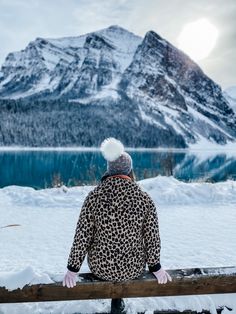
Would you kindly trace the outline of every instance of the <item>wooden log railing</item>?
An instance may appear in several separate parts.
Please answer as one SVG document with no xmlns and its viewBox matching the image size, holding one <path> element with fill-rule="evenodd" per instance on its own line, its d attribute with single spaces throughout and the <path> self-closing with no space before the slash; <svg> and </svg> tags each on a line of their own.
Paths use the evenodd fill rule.
<svg viewBox="0 0 236 314">
<path fill-rule="evenodd" d="M 122 298 L 149 297 L 192 295 L 207 294 L 213 294 L 236 293 L 236 267 L 209 268 L 182 269 L 172 270 L 167 270 L 173 281 L 166 284 L 159 284 L 152 273 L 146 272 L 137 279 L 121 282 L 117 282 L 103 281 L 99 279 L 91 273 L 79 274 L 79 280 L 75 288 L 69 288 L 63 287 L 61 282 L 57 282 L 50 284 L 27 285 L 20 289 L 10 291 L 0 286 L 0 303 L 34 302 L 49 301 L 60 301 L 94 299 L 112 299 L 112 309 L 111 313 L 122 313 Z"/>
</svg>

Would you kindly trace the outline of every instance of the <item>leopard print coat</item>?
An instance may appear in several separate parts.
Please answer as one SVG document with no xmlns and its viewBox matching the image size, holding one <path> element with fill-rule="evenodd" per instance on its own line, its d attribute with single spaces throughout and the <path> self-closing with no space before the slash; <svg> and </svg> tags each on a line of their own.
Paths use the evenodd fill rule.
<svg viewBox="0 0 236 314">
<path fill-rule="evenodd" d="M 125 179 L 120 177 L 112 176 L 105 179 L 92 191 L 88 195 L 83 204 L 77 224 L 73 243 L 69 257 L 67 267 L 70 271 L 77 272 L 79 271 L 86 255 L 89 267 L 92 273 L 98 277 L 105 280 L 118 281 L 133 279 L 141 275 L 147 264 L 150 271 L 154 272 L 161 268 L 160 261 L 160 248 L 161 248 L 157 213 L 155 205 L 149 195 L 141 189 L 135 181 Z"/>
</svg>

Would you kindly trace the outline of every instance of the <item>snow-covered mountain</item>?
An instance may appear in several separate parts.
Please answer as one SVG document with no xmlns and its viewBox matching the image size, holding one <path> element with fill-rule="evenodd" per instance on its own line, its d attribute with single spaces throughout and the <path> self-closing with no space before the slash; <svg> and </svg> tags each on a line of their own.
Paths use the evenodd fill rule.
<svg viewBox="0 0 236 314">
<path fill-rule="evenodd" d="M 21 99 L 20 104 L 10 103 L 15 109 L 11 110 L 12 120 L 9 116 L 9 104 L 0 107 L 4 109 L 5 119 L 1 126 L 2 132 L 6 132 L 0 139 L 1 144 L 46 145 L 98 145 L 105 136 L 117 136 L 127 145 L 151 147 L 156 146 L 188 147 L 203 138 L 221 144 L 236 140 L 236 116 L 229 104 L 229 101 L 219 86 L 203 73 L 199 66 L 185 54 L 151 30 L 142 38 L 118 26 L 112 26 L 108 28 L 81 36 L 52 39 L 37 38 L 23 50 L 9 54 L 1 68 L 0 77 L 0 98 L 4 101 Z M 11 131 L 11 136 L 6 131 L 10 124 L 14 128 L 16 110 L 18 113 L 17 134 Z M 48 132 L 47 137 L 39 138 L 36 133 L 46 125 Z M 55 106 L 60 110 L 61 114 L 52 114 Z M 64 135 L 57 135 L 58 130 L 54 128 L 59 126 Z M 25 110 L 24 101 L 31 101 Z M 51 100 L 54 105 L 44 104 Z M 37 105 L 40 100 L 44 105 Z M 89 134 L 85 129 L 90 127 Z M 24 129 L 19 130 L 22 124 Z M 31 136 L 26 132 L 30 130 Z M 73 128 L 70 127 L 73 120 Z"/>
<path fill-rule="evenodd" d="M 63 96 L 69 98 L 85 98 L 103 92 L 103 86 L 108 93 L 112 93 L 124 71 L 131 62 L 138 45 L 142 42 L 141 38 L 117 26 L 112 26 L 103 30 L 76 37 L 70 37 L 55 39 L 36 38 L 36 40 L 29 43 L 25 49 L 18 52 L 14 52 L 9 54 L 1 68 L 0 97 L 15 99 L 28 96 L 54 98 Z"/>
<path fill-rule="evenodd" d="M 224 90 L 224 93 L 223 93 L 225 97 L 228 101 L 231 107 L 234 111 L 236 114 L 236 86 L 232 86 Z"/>
</svg>

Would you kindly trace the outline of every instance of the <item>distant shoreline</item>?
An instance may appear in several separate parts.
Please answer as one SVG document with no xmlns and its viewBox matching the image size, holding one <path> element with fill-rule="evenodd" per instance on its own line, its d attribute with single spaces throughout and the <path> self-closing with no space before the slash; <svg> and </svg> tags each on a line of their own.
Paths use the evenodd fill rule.
<svg viewBox="0 0 236 314">
<path fill-rule="evenodd" d="M 189 147 L 185 148 L 181 148 L 169 147 L 170 148 L 165 147 L 151 148 L 139 147 L 135 148 L 131 147 L 126 147 L 125 150 L 128 151 L 144 151 L 157 152 L 161 151 L 166 152 L 164 151 L 173 152 L 192 152 L 196 151 L 200 152 L 202 151 L 206 152 L 215 151 L 223 152 L 230 151 L 235 151 L 236 153 L 236 143 L 229 143 L 225 145 L 220 145 L 218 144 L 208 143 L 212 145 L 207 145 L 195 144 Z M 100 151 L 100 147 L 90 147 L 76 146 L 72 146 L 44 147 L 17 146 L 0 146 L 0 152 L 3 151 L 59 151 L 81 151 L 87 152 L 92 151 L 97 152 L 95 151 Z"/>
</svg>

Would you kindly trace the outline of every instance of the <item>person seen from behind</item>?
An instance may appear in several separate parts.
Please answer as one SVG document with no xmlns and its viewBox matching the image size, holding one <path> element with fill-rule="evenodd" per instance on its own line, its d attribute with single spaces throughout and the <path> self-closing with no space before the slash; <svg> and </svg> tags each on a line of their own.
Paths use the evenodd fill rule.
<svg viewBox="0 0 236 314">
<path fill-rule="evenodd" d="M 157 211 L 154 202 L 148 194 L 142 190 L 135 180 L 132 159 L 130 155 L 125 151 L 122 143 L 118 140 L 114 138 L 106 138 L 101 145 L 101 151 L 107 162 L 107 169 L 100 182 L 86 197 L 79 216 L 76 228 L 73 243 L 70 252 L 67 265 L 67 271 L 64 277 L 63 286 L 70 288 L 75 287 L 77 275 L 86 256 L 90 271 L 99 278 L 110 281 L 122 281 L 134 279 L 140 276 L 145 270 L 147 265 L 150 272 L 152 272 L 157 279 L 159 284 L 166 284 L 168 280 L 172 281 L 171 277 L 163 268 L 160 263 L 160 258 L 161 242 L 160 237 Z"/>
</svg>

